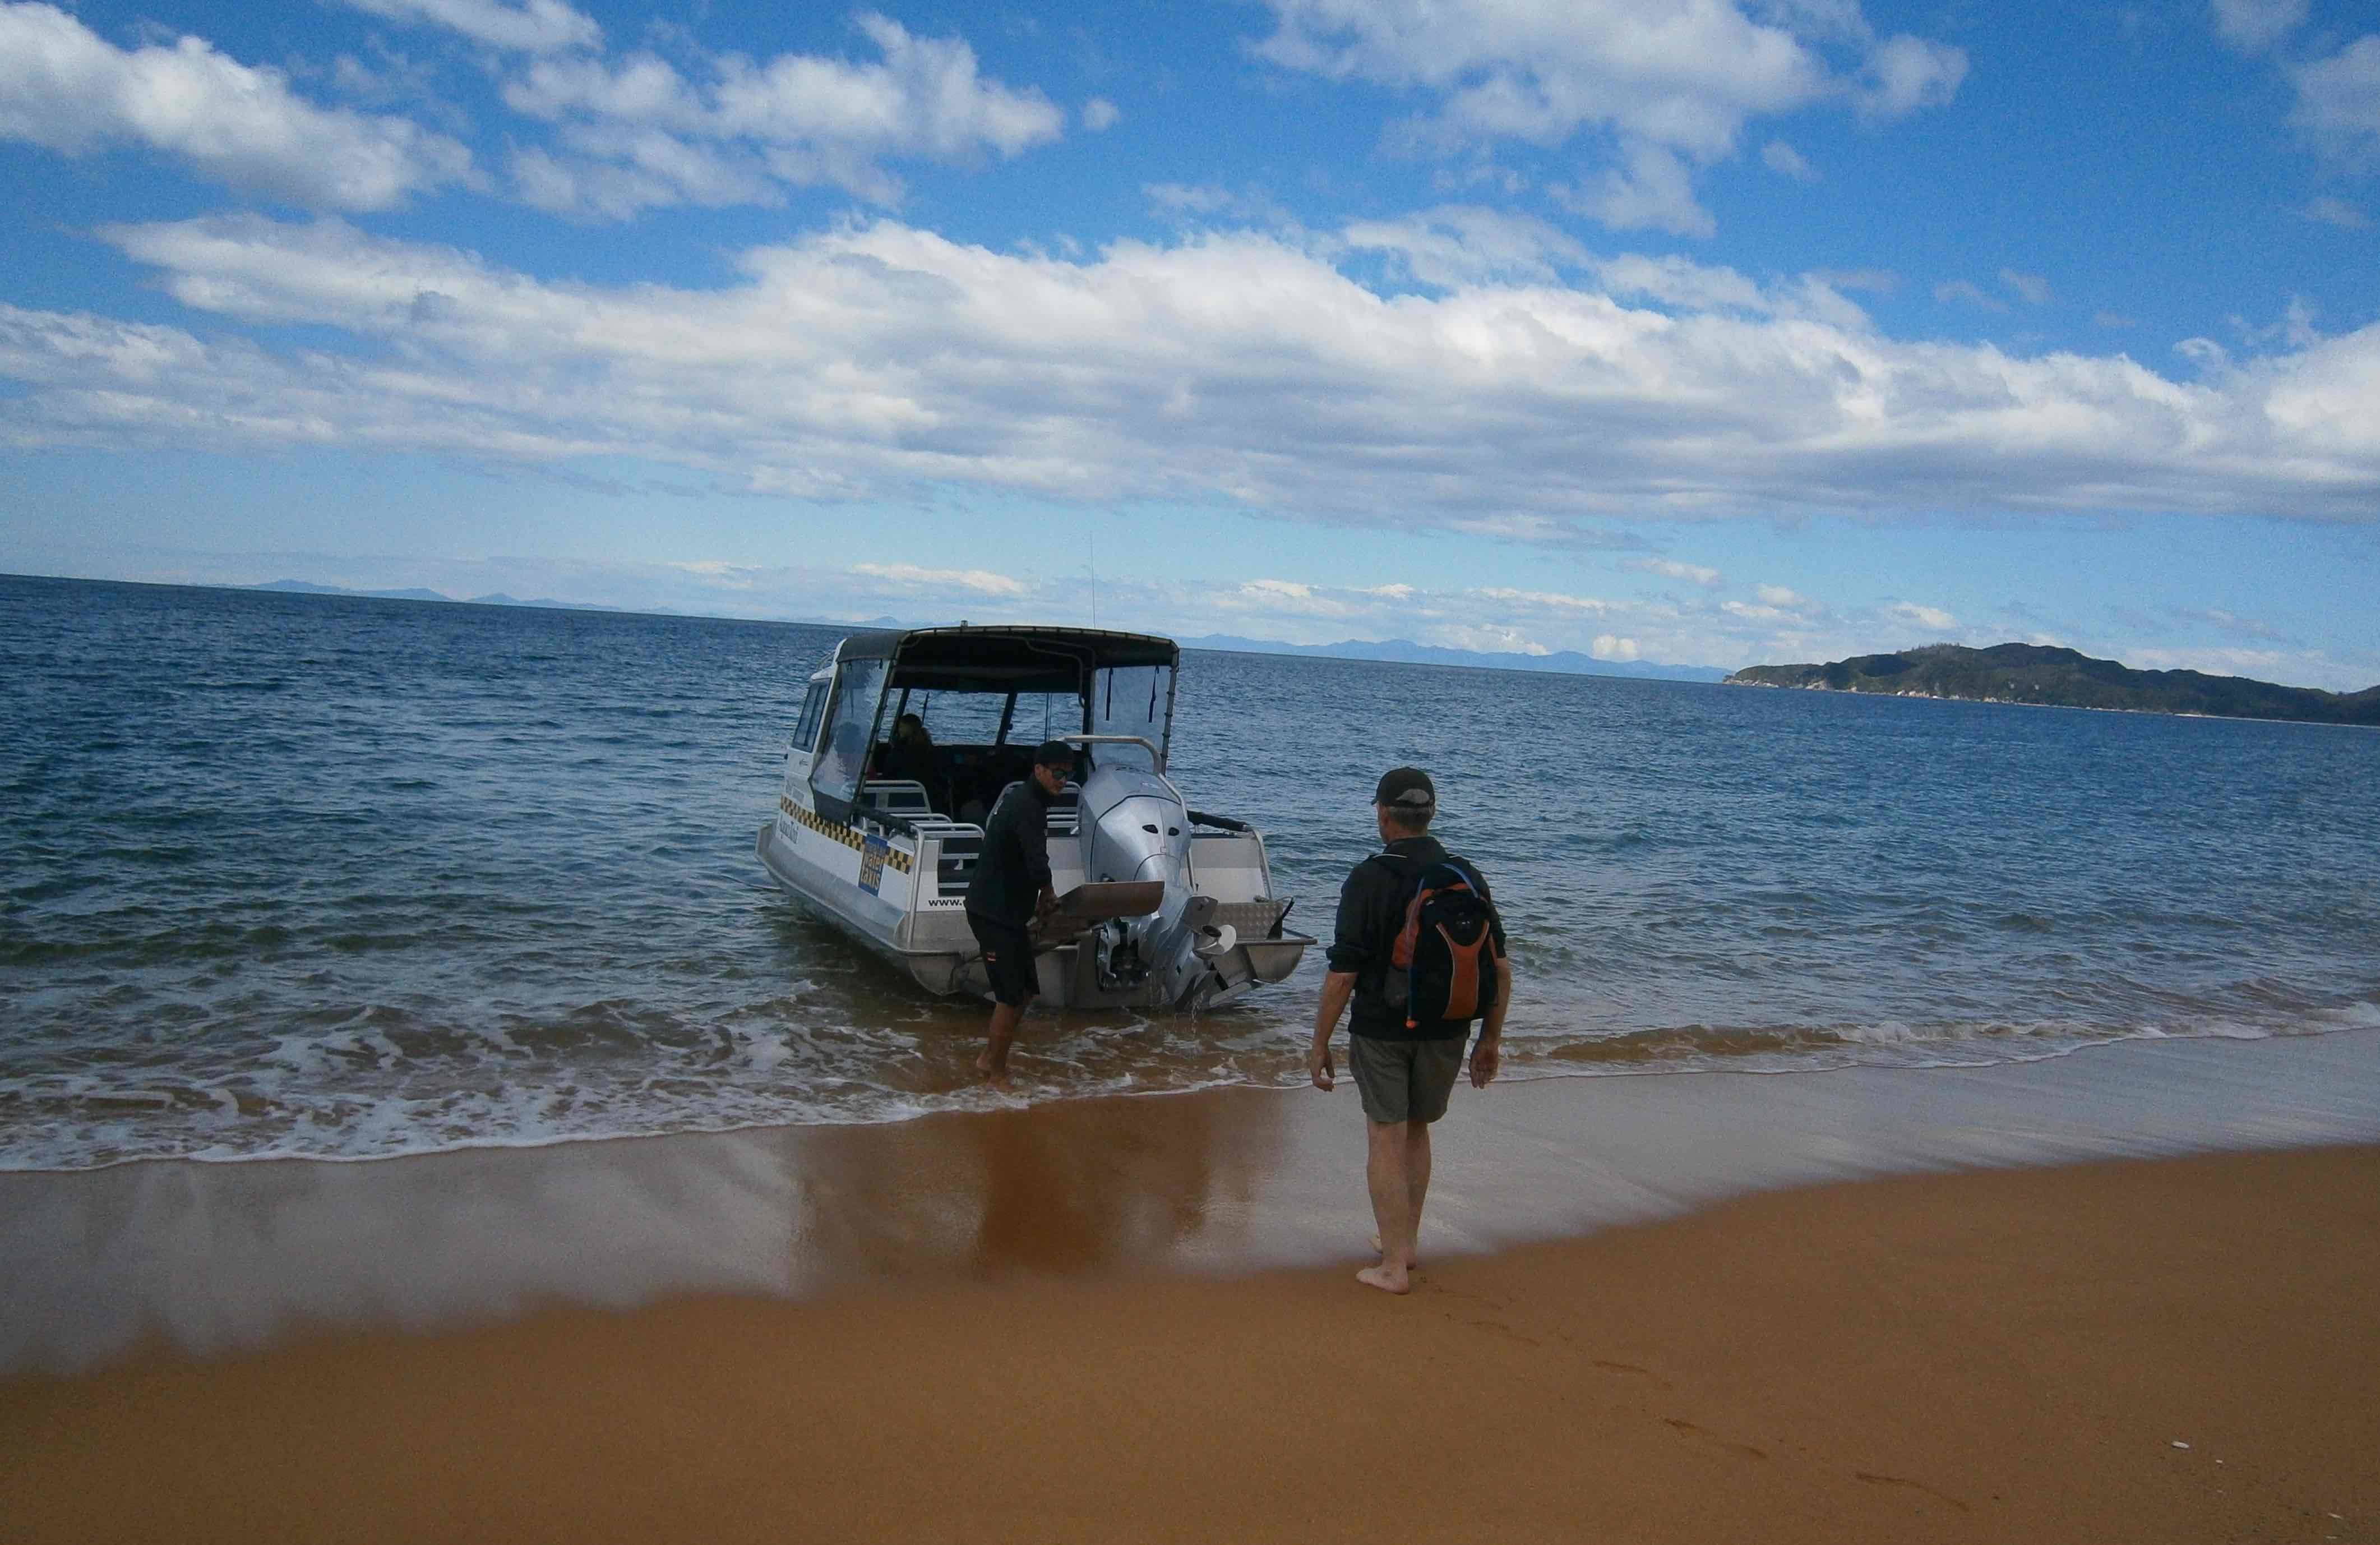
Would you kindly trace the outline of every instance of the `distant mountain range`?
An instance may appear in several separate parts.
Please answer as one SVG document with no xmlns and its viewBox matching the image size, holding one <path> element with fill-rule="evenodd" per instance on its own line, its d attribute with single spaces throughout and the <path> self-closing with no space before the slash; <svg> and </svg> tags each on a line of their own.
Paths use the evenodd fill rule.
<svg viewBox="0 0 2380 1545">
<path fill-rule="evenodd" d="M 1177 639 L 1182 647 L 1242 652 L 1645 678 L 1718 682 L 1727 674 L 1718 668 L 1641 662 L 1612 662 L 1569 651 L 1536 655 L 1461 651 L 1400 639 L 1379 642 L 1351 639 L 1325 645 L 1304 645 L 1224 635 Z M 427 589 L 362 590 L 285 578 L 247 588 L 285 593 L 608 612 L 624 609 L 547 599 L 521 600 L 499 592 L 460 600 Z M 813 626 L 889 628 L 909 626 L 888 616 L 855 623 L 813 622 Z M 650 608 L 647 614 L 681 615 L 665 608 Z"/>
<path fill-rule="evenodd" d="M 1894 653 L 1862 656 L 1823 664 L 1759 665 L 1725 677 L 1731 684 L 2215 716 L 2380 725 L 2380 686 L 2347 695 L 2190 671 L 2142 671 L 2060 648 L 2009 643 L 1984 649 L 1941 644 Z"/>
<path fill-rule="evenodd" d="M 359 590 L 293 579 L 284 579 L 243 588 L 273 592 L 444 602 L 455 604 L 486 604 L 552 609 L 612 612 L 620 608 L 548 599 L 519 599 L 499 592 L 460 600 L 428 589 Z"/>
</svg>

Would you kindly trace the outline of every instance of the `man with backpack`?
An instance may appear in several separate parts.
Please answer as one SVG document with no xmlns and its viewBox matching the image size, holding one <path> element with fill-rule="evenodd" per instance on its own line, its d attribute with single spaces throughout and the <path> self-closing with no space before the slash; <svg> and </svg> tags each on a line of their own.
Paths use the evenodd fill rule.
<svg viewBox="0 0 2380 1545">
<path fill-rule="evenodd" d="M 1351 1002 L 1349 1062 L 1369 1125 L 1366 1180 L 1378 1233 L 1379 1263 L 1358 1272 L 1358 1281 L 1390 1293 L 1407 1293 L 1431 1163 L 1430 1127 L 1445 1112 L 1472 1021 L 1481 1026 L 1468 1065 L 1473 1085 L 1483 1089 L 1499 1070 L 1502 1027 L 1512 994 L 1504 932 L 1484 880 L 1467 861 L 1448 853 L 1427 830 L 1436 812 L 1435 785 L 1420 769 L 1400 766 L 1379 779 L 1373 804 L 1384 851 L 1358 863 L 1343 885 L 1308 1065 L 1313 1084 L 1327 1092 L 1336 1081 L 1330 1040 Z"/>
</svg>

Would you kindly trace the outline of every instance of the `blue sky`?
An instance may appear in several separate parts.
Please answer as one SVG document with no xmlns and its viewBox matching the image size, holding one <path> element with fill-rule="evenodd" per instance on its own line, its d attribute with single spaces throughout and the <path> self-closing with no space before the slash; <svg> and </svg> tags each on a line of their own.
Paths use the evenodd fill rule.
<svg viewBox="0 0 2380 1545">
<path fill-rule="evenodd" d="M 2380 672 L 2380 14 L 2325 0 L 2034 6 L 1784 0 L 1274 0 L 1206 6 L 572 6 L 561 0 L 374 0 L 0 6 L 0 569 L 237 584 L 285 578 L 791 618 L 1043 619 L 1313 642 L 1373 638 L 1732 667 L 1949 640 L 2057 642 L 2124 660 L 2354 690 Z"/>
</svg>

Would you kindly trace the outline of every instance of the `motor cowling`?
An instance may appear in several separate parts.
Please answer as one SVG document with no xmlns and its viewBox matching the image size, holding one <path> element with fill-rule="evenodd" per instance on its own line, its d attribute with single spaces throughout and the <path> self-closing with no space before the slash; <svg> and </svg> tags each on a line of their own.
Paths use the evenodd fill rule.
<svg viewBox="0 0 2380 1545">
<path fill-rule="evenodd" d="M 1188 861 L 1192 825 L 1184 803 L 1169 783 L 1154 773 L 1131 768 L 1099 768 L 1083 784 L 1079 802 L 1086 878 L 1093 882 L 1159 882 L 1164 890 L 1157 911 L 1109 924 L 1103 955 L 1136 975 L 1168 967 L 1184 948 L 1184 923 L 1190 898 Z"/>
</svg>

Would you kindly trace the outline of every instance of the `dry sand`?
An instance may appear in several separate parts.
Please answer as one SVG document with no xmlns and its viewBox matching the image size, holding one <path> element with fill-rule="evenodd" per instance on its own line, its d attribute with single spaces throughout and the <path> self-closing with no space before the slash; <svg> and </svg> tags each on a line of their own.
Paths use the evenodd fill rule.
<svg viewBox="0 0 2380 1545">
<path fill-rule="evenodd" d="M 1118 1271 L 879 1281 L 807 1301 L 709 1293 L 621 1312 L 572 1308 L 443 1334 L 319 1330 L 266 1351 L 198 1360 L 154 1347 L 87 1375 L 0 1383 L 0 1537 L 11 1541 L 1199 1540 L 2089 1541 L 2373 1540 L 2380 1522 L 2380 1149 L 2363 1147 L 1868 1181 L 1753 1196 L 1670 1222 L 1427 1263 L 1415 1294 L 1398 1300 L 1354 1285 L 1351 1265 L 1223 1278 Z"/>
</svg>

